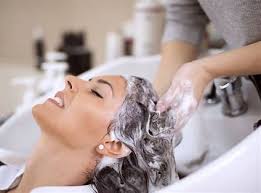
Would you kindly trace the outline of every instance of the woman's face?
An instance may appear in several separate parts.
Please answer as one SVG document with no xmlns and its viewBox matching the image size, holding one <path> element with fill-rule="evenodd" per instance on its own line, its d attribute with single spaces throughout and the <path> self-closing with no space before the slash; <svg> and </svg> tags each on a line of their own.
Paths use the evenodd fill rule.
<svg viewBox="0 0 261 193">
<path fill-rule="evenodd" d="M 124 100 L 126 93 L 126 80 L 120 76 L 106 76 L 94 77 L 88 81 L 82 80 L 74 76 L 67 76 L 65 80 L 66 85 L 63 91 L 58 92 L 55 96 L 59 98 L 49 99 L 42 104 L 37 105 L 33 107 L 33 116 L 42 130 L 50 136 L 54 137 L 64 144 L 73 148 L 86 148 L 84 147 L 94 148 L 98 145 L 100 140 L 108 133 L 107 129 L 115 114 Z"/>
</svg>

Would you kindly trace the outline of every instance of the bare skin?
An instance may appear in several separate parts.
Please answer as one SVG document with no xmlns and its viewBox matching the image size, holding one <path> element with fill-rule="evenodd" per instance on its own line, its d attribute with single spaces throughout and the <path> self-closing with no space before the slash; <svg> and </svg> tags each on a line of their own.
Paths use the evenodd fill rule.
<svg viewBox="0 0 261 193">
<path fill-rule="evenodd" d="M 85 81 L 69 75 L 66 79 L 66 86 L 64 90 L 60 92 L 64 99 L 64 106 L 61 107 L 51 100 L 47 100 L 45 103 L 37 105 L 33 107 L 33 114 L 36 121 L 41 129 L 41 136 L 32 154 L 26 164 L 26 168 L 19 185 L 14 189 L 9 191 L 9 193 L 28 193 L 33 189 L 42 186 L 69 186 L 85 184 L 92 177 L 92 173 L 100 159 L 105 155 L 110 157 L 117 158 L 126 156 L 124 152 L 126 152 L 125 145 L 120 142 L 111 139 L 107 129 L 115 114 L 125 98 L 126 87 L 126 83 L 125 79 L 119 76 L 108 76 L 96 77 L 89 81 Z M 102 150 L 97 147 L 101 144 L 105 146 Z"/>
<path fill-rule="evenodd" d="M 192 44 L 182 41 L 170 41 L 172 42 L 165 43 L 162 47 L 162 53 L 161 57 L 162 57 L 160 65 L 157 73 L 153 83 L 154 87 L 159 95 L 161 95 L 165 93 L 171 84 L 172 78 L 173 78 L 173 74 L 175 74 L 179 67 L 180 67 L 185 63 L 192 61 L 196 59 L 198 55 L 198 51 L 197 47 L 192 45 Z"/>
<path fill-rule="evenodd" d="M 185 64 L 180 67 L 173 77 L 171 85 L 167 92 L 161 97 L 157 105 L 157 109 L 160 111 L 163 111 L 170 107 L 175 109 L 178 113 L 179 111 L 181 119 L 179 121 L 182 123 L 176 123 L 181 127 L 176 129 L 181 129 L 189 119 L 193 113 L 196 109 L 198 104 L 202 97 L 203 92 L 208 83 L 214 79 L 221 76 L 229 76 L 248 75 L 261 74 L 261 56 L 260 52 L 261 48 L 261 41 L 253 44 L 237 49 L 226 52 L 216 55 L 196 60 Z M 182 100 L 184 96 L 189 97 L 194 100 L 186 101 Z"/>
<path fill-rule="evenodd" d="M 33 189 L 42 186 L 52 186 L 75 185 L 79 185 L 84 184 L 91 175 L 90 171 L 96 166 L 95 159 L 99 159 L 94 151 L 86 155 L 87 151 L 76 151 L 70 150 L 52 141 L 47 137 L 42 136 L 40 141 L 39 141 L 35 150 L 29 160 L 27 161 L 26 168 L 21 181 L 18 187 L 8 192 L 11 193 L 29 193 Z"/>
</svg>

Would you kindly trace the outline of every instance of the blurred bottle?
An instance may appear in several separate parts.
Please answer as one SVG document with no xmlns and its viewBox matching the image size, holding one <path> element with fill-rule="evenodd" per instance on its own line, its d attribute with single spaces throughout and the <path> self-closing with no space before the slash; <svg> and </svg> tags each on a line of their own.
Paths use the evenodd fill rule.
<svg viewBox="0 0 261 193">
<path fill-rule="evenodd" d="M 64 78 L 67 70 L 68 70 L 68 64 L 65 62 L 67 58 L 65 54 L 60 52 L 48 52 L 46 55 L 46 60 L 47 61 L 42 64 L 42 70 L 44 71 L 44 75 L 37 86 L 37 92 L 38 96 L 40 96 L 44 95 L 50 91 L 57 88 L 58 87 L 64 82 Z"/>
<path fill-rule="evenodd" d="M 133 55 L 134 38 L 133 29 L 133 22 L 131 21 L 129 21 L 125 23 L 122 28 L 123 40 L 123 53 L 125 56 L 129 56 Z"/>
<path fill-rule="evenodd" d="M 22 100 L 22 103 L 16 107 L 16 111 L 19 111 L 27 107 L 29 107 L 33 104 L 32 103 L 37 96 L 37 94 L 35 90 L 36 79 L 38 79 L 35 77 L 15 77 L 11 82 L 12 86 L 21 85 L 25 87 L 25 89 Z"/>
<path fill-rule="evenodd" d="M 44 35 L 43 31 L 41 27 L 37 27 L 33 29 L 32 34 L 34 43 L 33 47 L 35 58 L 36 68 L 40 70 L 41 70 L 41 66 L 44 61 L 45 52 Z"/>
<path fill-rule="evenodd" d="M 121 34 L 116 32 L 109 32 L 107 33 L 106 44 L 106 51 L 105 49 L 106 57 L 106 62 L 109 62 L 114 60 L 122 56 L 123 56 L 123 38 Z"/>
<path fill-rule="evenodd" d="M 83 32 L 65 32 L 62 37 L 62 42 L 60 46 L 58 47 L 58 51 L 66 53 L 67 57 L 67 62 L 69 65 L 68 73 L 75 75 L 78 75 L 88 70 L 92 67 L 92 53 L 87 47 L 85 41 L 85 33 Z"/>
<path fill-rule="evenodd" d="M 162 36 L 164 27 L 165 15 L 165 9 L 163 5 L 159 2 L 156 0 L 139 0 L 136 4 L 134 12 L 135 37 L 134 40 L 134 52 L 135 56 L 145 56 L 158 54 L 160 53 L 161 41 Z"/>
</svg>

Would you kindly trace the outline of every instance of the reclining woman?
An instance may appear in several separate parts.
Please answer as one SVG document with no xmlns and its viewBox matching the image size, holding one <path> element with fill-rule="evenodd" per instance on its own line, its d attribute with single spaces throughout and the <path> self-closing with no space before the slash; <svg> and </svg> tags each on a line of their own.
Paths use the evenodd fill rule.
<svg viewBox="0 0 261 193">
<path fill-rule="evenodd" d="M 32 111 L 34 118 L 41 129 L 41 135 L 33 151 L 20 175 L 16 174 L 16 178 L 12 182 L 9 187 L 4 190 L 0 188 L 0 192 L 17 193 L 27 193 L 44 188 L 43 186 L 53 187 L 60 186 L 76 186 L 87 185 L 86 192 L 111 193 L 121 192 L 128 193 L 146 193 L 165 186 L 178 179 L 175 169 L 175 162 L 173 152 L 173 142 L 175 134 L 174 126 L 175 122 L 170 112 L 159 114 L 155 111 L 158 98 L 150 83 L 144 79 L 132 76 L 127 78 L 120 76 L 101 76 L 85 81 L 73 76 L 68 76 L 65 80 L 66 85 L 63 91 L 58 92 L 55 97 L 33 107 Z"/>
</svg>

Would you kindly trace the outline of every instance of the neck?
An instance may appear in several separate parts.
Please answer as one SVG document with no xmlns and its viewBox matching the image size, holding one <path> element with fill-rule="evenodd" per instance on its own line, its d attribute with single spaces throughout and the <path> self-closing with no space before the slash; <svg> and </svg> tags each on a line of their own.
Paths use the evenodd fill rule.
<svg viewBox="0 0 261 193">
<path fill-rule="evenodd" d="M 30 158 L 27 162 L 25 171 L 21 181 L 19 185 L 15 190 L 20 193 L 29 193 L 33 189 L 42 186 L 74 186 L 81 185 L 85 183 L 91 178 L 92 172 L 91 168 L 95 168 L 96 164 L 95 153 L 87 150 L 75 150 L 67 148 L 63 145 L 59 144 L 53 140 L 42 135 L 37 145 L 35 150 Z"/>
</svg>

